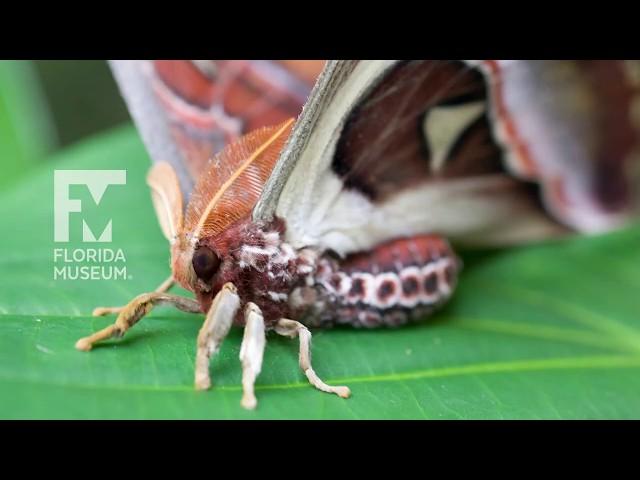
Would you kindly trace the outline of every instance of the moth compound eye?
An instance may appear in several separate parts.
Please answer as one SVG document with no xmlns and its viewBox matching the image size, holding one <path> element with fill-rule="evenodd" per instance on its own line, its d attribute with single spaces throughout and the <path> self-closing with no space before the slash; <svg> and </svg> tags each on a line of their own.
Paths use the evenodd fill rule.
<svg viewBox="0 0 640 480">
<path fill-rule="evenodd" d="M 204 281 L 208 281 L 217 271 L 220 265 L 220 259 L 209 247 L 199 247 L 194 253 L 192 260 L 193 269 L 199 278 Z"/>
</svg>

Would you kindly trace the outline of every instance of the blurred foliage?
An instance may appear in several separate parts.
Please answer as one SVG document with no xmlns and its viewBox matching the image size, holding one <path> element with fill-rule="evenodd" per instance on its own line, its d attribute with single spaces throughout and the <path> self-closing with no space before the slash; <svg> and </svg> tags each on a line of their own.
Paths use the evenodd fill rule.
<svg viewBox="0 0 640 480">
<path fill-rule="evenodd" d="M 55 145 L 55 132 L 45 97 L 40 87 L 39 81 L 31 61 L 0 61 L 0 166 L 2 170 L 0 177 L 0 187 L 8 184 L 26 172 L 44 155 Z"/>
<path fill-rule="evenodd" d="M 106 62 L 102 60 L 38 60 L 32 61 L 0 61 L 0 166 L 2 170 L 0 177 L 0 187 L 13 183 L 53 151 L 93 134 L 130 120 L 127 110 Z"/>
<path fill-rule="evenodd" d="M 60 147 L 64 146 L 91 134 L 104 130 L 129 120 L 128 112 L 105 60 L 45 60 L 34 63 L 47 98 L 58 133 Z"/>
</svg>

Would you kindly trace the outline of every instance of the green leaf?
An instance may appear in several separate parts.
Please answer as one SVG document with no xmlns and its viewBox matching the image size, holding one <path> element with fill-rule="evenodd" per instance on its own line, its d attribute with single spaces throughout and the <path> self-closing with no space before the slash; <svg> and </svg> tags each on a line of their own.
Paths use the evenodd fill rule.
<svg viewBox="0 0 640 480">
<path fill-rule="evenodd" d="M 207 392 L 195 392 L 192 387 L 196 337 L 203 315 L 189 315 L 167 308 L 155 310 L 119 341 L 110 341 L 88 353 L 74 350 L 75 340 L 111 323 L 113 318 L 93 318 L 89 314 L 96 305 L 117 305 L 157 286 L 168 274 L 169 251 L 155 219 L 144 177 L 150 162 L 133 128 L 125 128 L 60 153 L 26 182 L 0 195 L 0 215 L 2 219 L 0 295 L 0 417 L 10 418 L 504 418 L 640 418 L 640 227 L 604 236 L 579 238 L 530 247 L 465 255 L 465 267 L 455 299 L 438 314 L 421 323 L 394 330 L 337 329 L 314 332 L 314 368 L 327 382 L 350 385 L 353 395 L 348 401 L 310 388 L 297 365 L 297 341 L 269 335 L 262 373 L 257 381 L 258 409 L 249 413 L 239 406 L 241 370 L 238 359 L 241 332 L 234 329 L 210 367 L 215 388 Z M 116 280 L 53 280 L 53 249 L 88 247 L 80 242 L 81 218 L 85 218 L 97 236 L 111 217 L 113 224 L 113 243 L 95 245 L 124 250 L 128 278 Z M 82 201 L 83 213 L 71 215 L 72 242 L 68 245 L 53 243 L 53 169 L 128 169 L 127 185 L 110 187 L 97 207 L 84 187 L 71 188 L 71 196 Z"/>
<path fill-rule="evenodd" d="M 0 61 L 0 165 L 2 165 L 2 174 L 0 178 L 0 185 L 6 185 L 15 178 L 19 177 L 48 151 L 54 143 L 54 129 L 44 97 L 31 61 Z"/>
</svg>

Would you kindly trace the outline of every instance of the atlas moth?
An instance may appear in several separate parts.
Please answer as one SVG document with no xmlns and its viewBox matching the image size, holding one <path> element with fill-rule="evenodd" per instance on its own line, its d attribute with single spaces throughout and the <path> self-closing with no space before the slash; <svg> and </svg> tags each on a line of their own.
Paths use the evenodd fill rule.
<svg viewBox="0 0 640 480">
<path fill-rule="evenodd" d="M 274 62 L 262 61 L 117 61 L 110 64 L 154 162 L 147 179 L 161 227 L 171 246 L 171 276 L 154 292 L 142 294 L 123 307 L 95 309 L 94 314 L 119 313 L 114 324 L 76 343 L 80 350 L 90 350 L 94 342 L 121 336 L 157 304 L 170 304 L 183 311 L 206 314 L 197 341 L 195 388 L 210 387 L 209 362 L 233 324 L 244 328 L 240 357 L 243 371 L 243 407 L 255 408 L 254 382 L 261 369 L 267 331 L 300 339 L 300 365 L 313 387 L 347 398 L 349 387 L 326 385 L 311 367 L 309 328 L 345 324 L 361 327 L 396 326 L 424 318 L 447 301 L 454 292 L 461 267 L 452 246 L 512 246 L 565 235 L 571 232 L 596 233 L 619 227 L 637 215 L 640 204 L 638 142 L 640 127 L 640 63 L 629 61 L 385 61 Z M 175 281 L 195 294 L 195 299 L 177 297 L 166 292 Z"/>
</svg>

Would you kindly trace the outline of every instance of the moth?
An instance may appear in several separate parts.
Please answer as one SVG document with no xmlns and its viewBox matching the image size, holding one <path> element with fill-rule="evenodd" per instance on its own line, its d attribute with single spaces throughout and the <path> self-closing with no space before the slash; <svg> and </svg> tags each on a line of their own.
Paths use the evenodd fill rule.
<svg viewBox="0 0 640 480">
<path fill-rule="evenodd" d="M 156 305 L 165 304 L 206 317 L 197 339 L 195 388 L 210 388 L 209 364 L 233 324 L 245 329 L 240 354 L 243 387 L 242 406 L 255 409 L 254 383 L 261 369 L 267 331 L 300 339 L 299 364 L 313 387 L 348 398 L 349 387 L 326 385 L 311 367 L 310 328 L 344 324 L 359 327 L 395 327 L 424 318 L 452 297 L 461 267 L 454 248 L 519 245 L 578 232 L 595 233 L 614 229 L 636 217 L 640 208 L 640 168 L 638 145 L 640 126 L 640 65 L 631 61 L 443 61 L 439 60 L 371 61 L 312 62 L 118 61 L 110 64 L 154 162 L 147 179 L 161 227 L 171 246 L 171 276 L 154 292 L 142 294 L 123 307 L 97 308 L 93 315 L 119 314 L 114 324 L 77 342 L 76 348 L 89 351 L 96 342 L 123 335 Z M 166 292 L 175 281 L 195 294 L 195 299 L 177 297 Z"/>
</svg>

